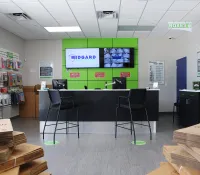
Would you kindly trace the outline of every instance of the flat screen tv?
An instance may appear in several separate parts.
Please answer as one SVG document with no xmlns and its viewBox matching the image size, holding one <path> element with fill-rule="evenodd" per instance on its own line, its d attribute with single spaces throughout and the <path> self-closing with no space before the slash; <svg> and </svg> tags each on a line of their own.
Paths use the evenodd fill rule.
<svg viewBox="0 0 200 175">
<path fill-rule="evenodd" d="M 101 50 L 100 48 L 101 65 L 101 67 L 108 68 L 125 68 L 134 67 L 134 48 L 102 48 Z"/>
<path fill-rule="evenodd" d="M 80 48 L 78 49 L 66 49 L 66 68 L 99 68 L 100 66 L 100 59 L 99 48 Z"/>
</svg>

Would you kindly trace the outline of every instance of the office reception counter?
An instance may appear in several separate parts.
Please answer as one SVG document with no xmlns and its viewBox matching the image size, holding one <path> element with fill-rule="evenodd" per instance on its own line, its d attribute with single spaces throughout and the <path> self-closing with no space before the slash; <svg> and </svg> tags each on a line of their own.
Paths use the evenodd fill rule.
<svg viewBox="0 0 200 175">
<path fill-rule="evenodd" d="M 94 126 L 94 123 L 98 124 L 102 126 L 102 132 L 106 131 L 105 125 L 109 125 L 112 126 L 112 132 L 113 134 L 114 123 L 116 116 L 116 105 L 118 102 L 118 96 L 127 96 L 130 90 L 126 89 L 115 89 L 97 90 L 93 90 L 87 89 L 89 90 L 61 90 L 60 92 L 62 96 L 68 96 L 69 91 L 71 96 L 72 94 L 75 101 L 79 106 L 79 119 L 82 124 L 80 124 L 80 131 L 84 133 L 96 132 L 95 130 L 101 128 L 100 126 Z M 146 101 L 147 109 L 153 132 L 156 132 L 156 122 L 159 118 L 159 89 L 148 89 L 147 92 L 147 99 Z M 42 131 L 44 122 L 46 118 L 47 111 L 50 103 L 48 92 L 44 90 L 45 91 L 39 90 L 39 118 L 41 125 L 40 131 Z M 64 111 L 60 113 L 60 121 L 65 121 L 67 116 L 68 121 L 76 121 L 76 112 L 72 110 L 73 111 Z M 118 121 L 130 121 L 130 115 L 129 110 L 121 109 L 119 112 Z M 134 112 L 133 117 L 135 121 L 141 121 L 145 122 L 146 118 L 142 110 L 139 112 Z M 55 122 L 56 117 L 56 111 L 52 111 L 49 117 L 49 122 Z M 92 124 L 93 122 L 93 126 L 88 126 L 88 125 Z M 88 130 L 90 127 L 92 131 Z M 87 129 L 85 125 L 89 127 Z M 85 131 L 82 130 L 85 128 Z"/>
</svg>

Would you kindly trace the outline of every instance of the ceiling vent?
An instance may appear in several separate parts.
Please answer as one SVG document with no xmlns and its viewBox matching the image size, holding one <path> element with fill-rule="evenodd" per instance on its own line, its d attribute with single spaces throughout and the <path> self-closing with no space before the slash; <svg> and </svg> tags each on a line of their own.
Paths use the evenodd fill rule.
<svg viewBox="0 0 200 175">
<path fill-rule="evenodd" d="M 117 19 L 118 17 L 118 13 L 115 11 L 98 11 L 97 14 L 98 19 Z"/>
<path fill-rule="evenodd" d="M 31 17 L 30 18 L 27 14 L 23 13 L 13 13 L 11 14 L 7 14 L 7 16 L 11 19 L 15 21 L 21 21 L 32 20 Z"/>
</svg>

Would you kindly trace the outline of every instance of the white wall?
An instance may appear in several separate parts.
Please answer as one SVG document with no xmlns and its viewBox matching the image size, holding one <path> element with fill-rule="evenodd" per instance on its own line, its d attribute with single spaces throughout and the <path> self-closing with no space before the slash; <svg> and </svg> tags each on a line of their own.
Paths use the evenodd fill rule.
<svg viewBox="0 0 200 175">
<path fill-rule="evenodd" d="M 41 79 L 39 79 L 39 61 L 46 60 L 53 60 L 54 64 L 54 78 L 62 78 L 62 41 L 60 40 L 34 40 L 30 41 L 25 41 L 25 59 L 27 60 L 24 65 L 23 74 L 23 84 L 26 85 L 33 85 L 40 84 Z M 51 79 L 43 79 L 48 82 L 47 83 L 47 84 L 51 84 Z"/>
<path fill-rule="evenodd" d="M 178 45 L 180 45 L 182 55 L 185 56 L 187 56 L 187 88 L 189 89 L 193 89 L 192 82 L 195 81 L 200 81 L 200 77 L 197 77 L 197 52 L 199 52 L 200 50 L 200 24 L 199 24 L 195 26 L 195 27 L 191 33 L 189 32 L 187 33 L 183 36 L 177 42 Z"/>
<path fill-rule="evenodd" d="M 20 59 L 22 59 L 23 61 L 24 55 L 24 42 L 25 44 L 24 40 L 17 36 L 1 28 L 0 29 L 0 48 L 2 48 L 6 49 L 10 51 L 12 51 L 19 54 L 20 55 Z"/>
<path fill-rule="evenodd" d="M 166 38 L 150 38 L 148 39 L 139 39 L 139 86 L 140 88 L 149 87 L 148 74 L 148 62 L 151 61 L 164 61 L 165 63 L 165 84 L 163 85 L 159 85 L 160 91 L 160 111 L 163 112 L 167 112 L 172 111 L 173 105 L 176 99 L 176 60 L 180 58 L 181 58 L 182 54 L 180 54 L 179 49 L 179 45 L 176 44 L 176 40 L 170 40 Z"/>
<path fill-rule="evenodd" d="M 8 50 L 19 54 L 21 60 L 25 59 L 24 58 L 24 40 L 17 36 L 1 28 L 0 29 L 0 48 L 3 48 Z M 14 116 L 19 115 L 19 108 L 18 106 L 14 106 L 12 107 L 8 107 L 4 108 L 3 113 L 4 118 L 9 118 Z"/>
</svg>

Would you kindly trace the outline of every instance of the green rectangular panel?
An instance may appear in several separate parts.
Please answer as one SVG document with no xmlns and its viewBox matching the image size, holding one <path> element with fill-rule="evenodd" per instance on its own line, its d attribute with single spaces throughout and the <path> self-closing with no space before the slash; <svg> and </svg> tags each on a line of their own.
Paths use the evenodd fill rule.
<svg viewBox="0 0 200 175">
<path fill-rule="evenodd" d="M 92 81 L 88 81 L 88 89 L 93 89 L 98 88 L 105 89 L 105 81 Z M 106 88 L 108 89 L 112 89 L 112 85 L 111 85 Z M 108 83 L 112 83 L 112 81 L 106 81 Z"/>
<path fill-rule="evenodd" d="M 84 89 L 84 86 L 87 86 L 87 81 L 68 81 L 68 89 Z"/>
<path fill-rule="evenodd" d="M 64 49 L 62 52 L 62 66 L 66 65 L 66 54 L 64 53 L 66 53 Z"/>
<path fill-rule="evenodd" d="M 62 66 L 62 77 L 63 79 L 74 80 L 87 80 L 87 69 L 72 69 L 68 70 L 64 67 L 66 66 Z"/>
<path fill-rule="evenodd" d="M 88 41 L 88 48 L 101 48 L 108 47 L 112 47 L 112 38 L 89 38 Z"/>
<path fill-rule="evenodd" d="M 136 48 L 134 51 L 134 65 L 138 65 L 138 50 Z"/>
<path fill-rule="evenodd" d="M 127 81 L 127 89 L 134 89 L 138 88 L 138 81 Z"/>
<path fill-rule="evenodd" d="M 136 66 L 133 68 L 117 68 L 113 69 L 113 77 L 121 77 L 121 73 L 125 74 L 130 73 L 130 77 L 127 77 L 127 80 L 133 80 L 137 81 L 138 79 L 138 65 L 134 65 Z"/>
<path fill-rule="evenodd" d="M 112 80 L 112 69 L 110 68 L 106 69 L 104 68 L 100 68 L 98 69 L 88 69 L 88 80 L 100 80 L 98 81 L 105 80 Z M 103 74 L 103 77 L 95 77 L 99 75 L 97 75 L 95 74 L 100 74 L 100 75 Z"/>
<path fill-rule="evenodd" d="M 129 47 L 138 48 L 138 38 L 113 38 L 113 47 Z"/>
<path fill-rule="evenodd" d="M 87 48 L 87 39 L 63 39 L 62 42 L 62 49 L 65 50 L 67 48 Z"/>
</svg>

